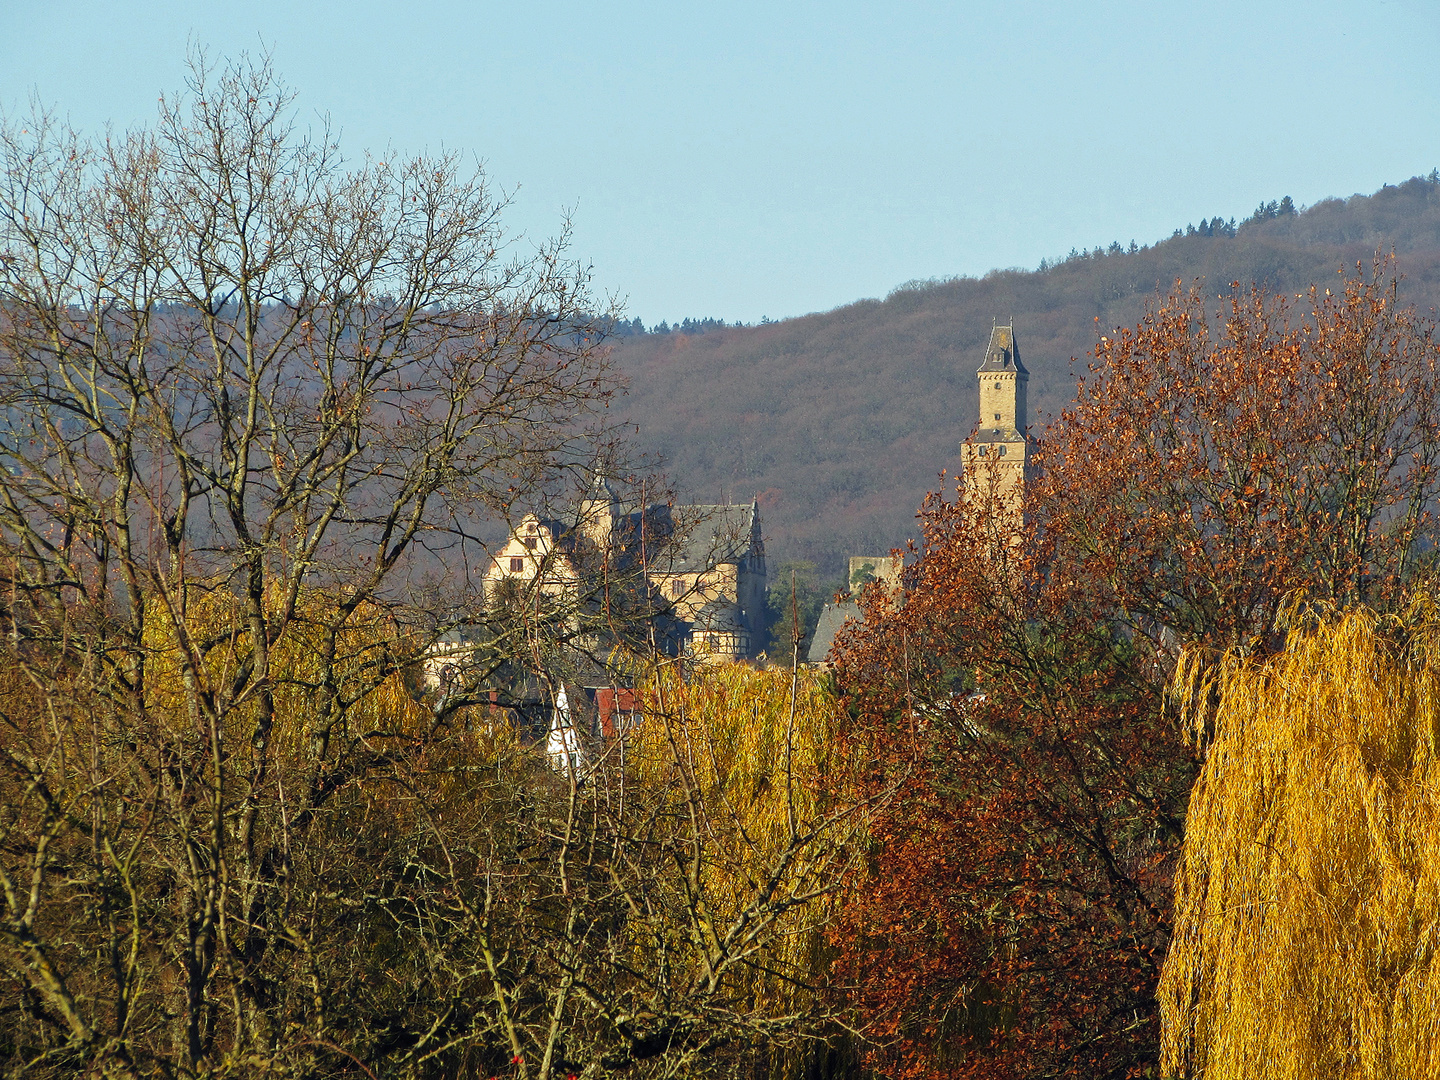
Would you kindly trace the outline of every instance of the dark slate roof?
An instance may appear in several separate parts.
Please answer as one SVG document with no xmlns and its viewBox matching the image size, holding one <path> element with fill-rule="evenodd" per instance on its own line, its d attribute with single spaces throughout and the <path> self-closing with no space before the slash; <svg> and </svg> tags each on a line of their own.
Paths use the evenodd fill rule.
<svg viewBox="0 0 1440 1080">
<path fill-rule="evenodd" d="M 993 327 L 986 353 L 978 372 L 1009 371 L 1022 375 L 1028 375 L 1027 369 L 1023 366 L 1015 339 L 1012 325 L 998 326 Z"/>
<path fill-rule="evenodd" d="M 997 428 L 992 426 L 979 427 L 970 440 L 975 443 L 994 443 L 1012 445 L 1022 442 L 1029 442 L 1032 446 L 1036 445 L 1036 441 L 1025 434 L 1019 432 L 1012 428 Z"/>
<path fill-rule="evenodd" d="M 821 663 L 827 659 L 838 635 L 847 619 L 854 619 L 858 620 L 862 618 L 858 605 L 854 601 L 838 602 L 833 601 L 825 604 L 816 627 L 806 659 L 811 663 Z"/>
<path fill-rule="evenodd" d="M 759 548 L 758 506 L 753 503 L 748 505 L 696 505 L 677 508 L 678 526 L 686 531 L 685 540 L 679 552 L 674 569 L 681 572 L 701 572 L 722 564 L 740 562 L 754 548 Z"/>
<path fill-rule="evenodd" d="M 758 504 L 746 505 L 706 505 L 672 506 L 658 503 L 645 509 L 643 519 L 647 532 L 657 543 L 655 569 L 675 573 L 701 573 L 726 563 L 738 563 L 750 555 L 763 556 L 763 539 L 760 532 Z M 642 513 L 633 512 L 624 516 L 621 527 L 627 535 L 626 546 L 633 548 L 640 533 Z M 667 545 L 668 541 L 678 537 L 679 541 L 672 550 Z"/>
<path fill-rule="evenodd" d="M 488 627 L 482 624 L 470 623 L 461 623 L 446 630 L 437 637 L 434 644 L 436 648 L 449 648 L 476 644 L 484 640 Z"/>
<path fill-rule="evenodd" d="M 654 544 L 650 551 L 655 570 L 674 573 L 701 573 L 727 563 L 737 563 L 749 556 L 763 556 L 763 539 L 760 528 L 758 504 L 703 504 L 687 505 L 655 504 L 640 510 L 621 511 L 607 480 L 596 479 L 587 498 L 593 499 L 609 497 L 618 513 L 614 524 L 620 548 L 634 556 L 638 555 L 643 528 Z M 580 529 L 558 521 L 541 520 L 561 550 L 572 553 L 580 548 Z M 680 541 L 671 547 L 670 540 Z"/>
</svg>

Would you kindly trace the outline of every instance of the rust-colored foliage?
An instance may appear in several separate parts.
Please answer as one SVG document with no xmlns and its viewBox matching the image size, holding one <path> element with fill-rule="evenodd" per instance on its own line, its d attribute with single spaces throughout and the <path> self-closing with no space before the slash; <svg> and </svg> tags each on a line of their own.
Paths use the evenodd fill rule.
<svg viewBox="0 0 1440 1080">
<path fill-rule="evenodd" d="M 870 1059 L 883 1075 L 904 1077 L 1044 1075 L 1111 1076 L 1152 1063 L 1158 1034 L 1154 990 L 1168 935 L 1168 878 L 1192 769 L 1189 752 L 1168 724 L 1134 646 L 1115 639 L 1078 592 L 1027 588 L 987 557 L 985 526 L 962 508 L 936 499 L 925 507 L 926 547 L 902 609 L 869 608 L 866 626 L 851 641 L 840 672 L 860 720 L 857 733 L 876 763 L 875 781 L 914 769 L 893 808 L 876 828 L 872 870 L 837 940 L 876 1048 Z"/>
<path fill-rule="evenodd" d="M 1440 474 L 1440 353 L 1431 326 L 1397 303 L 1398 284 L 1389 260 L 1377 260 L 1369 275 L 1347 278 L 1338 292 L 1313 287 L 1305 303 L 1234 286 L 1221 314 L 1210 316 L 1198 291 L 1172 294 L 1136 327 L 1099 338 L 1094 363 L 1074 405 L 1047 435 L 1038 463 L 1043 472 L 1034 492 L 1049 566 L 1063 577 L 1094 582 L 1121 619 L 1164 646 L 1180 638 L 1236 645 L 1270 629 L 1280 596 L 1299 586 L 1316 598 L 1385 602 L 1416 568 L 1417 544 L 1432 528 L 1427 506 Z"/>
<path fill-rule="evenodd" d="M 1390 264 L 1378 261 L 1372 274 L 1313 294 L 1302 318 L 1293 300 L 1235 288 L 1223 313 L 1212 317 L 1201 294 L 1176 289 L 1135 328 L 1101 338 L 1075 405 L 1044 434 L 1023 522 L 988 498 L 983 476 L 954 502 L 932 495 L 921 512 L 924 540 L 908 573 L 903 605 L 870 596 L 865 621 L 843 644 L 839 673 L 877 784 L 908 772 L 907 789 L 876 826 L 869 879 L 836 937 L 881 1074 L 894 1077 L 1125 1076 L 1153 1074 L 1160 1062 L 1157 981 L 1171 932 L 1172 878 L 1197 761 L 1191 744 L 1161 703 L 1178 648 L 1267 647 L 1285 593 L 1300 587 L 1327 598 L 1385 603 L 1411 574 L 1432 526 L 1425 507 L 1435 494 L 1439 379 L 1430 327 L 1398 307 Z"/>
</svg>

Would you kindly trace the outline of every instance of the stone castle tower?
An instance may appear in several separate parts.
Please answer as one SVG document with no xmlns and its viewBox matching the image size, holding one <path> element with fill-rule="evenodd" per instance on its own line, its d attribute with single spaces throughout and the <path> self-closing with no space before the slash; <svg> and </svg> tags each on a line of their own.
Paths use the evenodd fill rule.
<svg viewBox="0 0 1440 1080">
<path fill-rule="evenodd" d="M 624 513 L 614 489 L 602 470 L 597 468 L 585 499 L 580 504 L 577 523 L 577 531 L 593 543 L 597 551 L 608 551 L 614 540 L 614 532 L 617 523 Z"/>
<path fill-rule="evenodd" d="M 1027 390 L 1028 372 L 1021 361 L 1012 325 L 994 326 L 983 360 L 978 370 L 980 415 L 977 429 L 963 448 L 966 486 L 978 494 L 992 490 L 1002 505 L 1018 511 L 1022 509 L 1025 484 L 1031 475 L 1032 442 L 1026 433 L 1028 414 Z"/>
</svg>

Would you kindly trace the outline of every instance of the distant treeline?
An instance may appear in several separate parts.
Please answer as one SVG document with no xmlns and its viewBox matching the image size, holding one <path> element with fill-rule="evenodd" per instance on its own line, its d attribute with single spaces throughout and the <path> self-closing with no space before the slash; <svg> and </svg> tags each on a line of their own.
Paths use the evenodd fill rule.
<svg viewBox="0 0 1440 1080">
<path fill-rule="evenodd" d="M 727 322 L 723 319 L 708 318 L 698 319 L 687 318 L 672 325 L 665 321 L 646 327 L 639 317 L 628 320 L 618 320 L 613 325 L 612 334 L 618 337 L 632 337 L 650 334 L 661 335 L 675 334 L 698 335 L 728 329 L 743 328 L 749 325 L 765 325 L 773 321 L 766 317 L 762 317 L 758 324 L 748 324 L 742 321 Z"/>
<path fill-rule="evenodd" d="M 1220 215 L 1207 219 L 1203 218 L 1198 226 L 1192 223 L 1174 230 L 1169 240 L 1185 236 L 1236 237 L 1241 229 L 1280 217 L 1294 216 L 1299 212 L 1290 195 L 1281 199 L 1262 202 L 1250 216 L 1237 224 L 1235 217 L 1227 219 Z M 1127 247 L 1115 240 L 1107 247 L 1098 245 L 1091 251 L 1073 248 L 1062 258 L 1041 260 L 1038 269 L 1042 273 L 1058 265 L 1091 259 L 1125 254 L 1134 255 L 1149 250 L 1149 245 L 1138 245 L 1133 238 Z M 1440 174 L 1435 174 L 1438 181 L 1422 178 L 1426 182 L 1440 182 Z"/>
<path fill-rule="evenodd" d="M 1296 217 L 1313 208 L 1297 207 L 1291 196 L 1287 195 L 1280 199 L 1260 203 L 1252 214 L 1238 223 L 1233 216 L 1227 220 L 1221 214 L 1201 221 L 1198 226 L 1192 223 L 1175 230 L 1168 239 L 1172 240 L 1184 236 L 1223 237 L 1235 238 L 1243 230 L 1279 218 Z M 1057 266 L 1073 262 L 1125 254 L 1133 255 L 1149 250 L 1150 245 L 1138 245 L 1133 238 L 1127 247 L 1117 241 L 1089 250 L 1072 248 L 1066 256 L 1054 259 L 1042 259 L 1037 271 L 1044 272 Z M 1421 186 L 1440 187 L 1440 169 L 1432 169 L 1431 173 L 1411 179 L 1401 186 Z M 1316 204 L 1317 208 L 1329 204 L 1343 204 L 1344 200 L 1331 198 Z M 1392 188 L 1389 184 L 1382 191 Z"/>
<path fill-rule="evenodd" d="M 1180 237 L 1190 236 L 1235 238 L 1243 230 L 1279 218 L 1297 217 L 1311 208 L 1297 206 L 1290 195 L 1280 199 L 1261 202 L 1249 216 L 1237 222 L 1236 218 L 1216 215 L 1174 230 L 1168 238 L 1157 242 L 1155 246 Z M 621 319 L 610 324 L 612 335 L 618 337 L 679 334 L 692 335 L 771 324 L 778 321 L 763 317 L 755 323 L 712 318 L 686 318 L 672 325 L 663 320 L 647 327 L 639 317 L 627 320 Z M 1071 248 L 1068 254 L 1054 258 L 1043 258 L 1036 271 L 1042 273 L 1062 265 L 1113 256 L 1138 254 L 1149 250 L 1153 246 L 1131 239 L 1128 246 L 1116 241 L 1089 249 Z M 930 288 L 938 285 L 965 280 L 963 275 L 910 280 L 894 288 L 889 295 L 905 291 Z M 1429 174 L 1413 178 L 1400 187 L 1426 185 L 1440 188 L 1440 169 L 1433 169 Z M 1344 200 L 1331 198 L 1316 204 L 1316 208 L 1330 204 L 1343 204 Z M 1390 184 L 1381 190 L 1394 189 Z"/>
</svg>

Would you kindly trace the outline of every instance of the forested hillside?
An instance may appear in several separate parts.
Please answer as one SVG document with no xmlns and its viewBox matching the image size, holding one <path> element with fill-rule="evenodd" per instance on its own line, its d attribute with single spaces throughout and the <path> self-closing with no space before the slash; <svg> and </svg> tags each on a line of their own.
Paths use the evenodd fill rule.
<svg viewBox="0 0 1440 1080">
<path fill-rule="evenodd" d="M 1205 220 L 1147 248 L 1117 242 L 1034 270 L 996 270 L 982 277 L 907 283 L 882 300 L 861 300 L 831 311 L 757 326 L 715 329 L 712 321 L 694 324 L 704 333 L 633 334 L 617 340 L 617 357 L 632 382 L 624 413 L 638 425 L 641 449 L 660 455 L 679 488 L 700 499 L 761 500 L 772 562 L 811 559 L 826 578 L 838 577 L 845 554 L 888 550 L 913 535 L 915 510 L 942 470 L 956 471 L 959 444 L 976 422 L 975 370 L 993 321 L 1013 318 L 1021 355 L 1030 372 L 1031 422 L 1038 428 L 1069 401 L 1097 333 L 1137 322 L 1147 301 L 1178 281 L 1201 282 L 1217 297 L 1233 279 L 1293 291 L 1336 278 L 1338 271 L 1394 247 L 1407 300 L 1426 312 L 1440 305 L 1440 177 L 1433 173 L 1365 196 L 1326 200 L 1295 213 L 1287 200 L 1263 207 L 1243 223 Z"/>
</svg>

